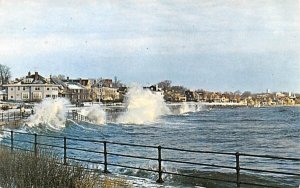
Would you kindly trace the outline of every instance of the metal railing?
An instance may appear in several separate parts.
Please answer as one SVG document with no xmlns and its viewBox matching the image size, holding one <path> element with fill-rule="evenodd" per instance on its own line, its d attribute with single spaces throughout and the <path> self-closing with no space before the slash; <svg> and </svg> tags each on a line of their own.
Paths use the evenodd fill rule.
<svg viewBox="0 0 300 188">
<path fill-rule="evenodd" d="M 23 112 L 23 113 L 16 111 L 11 112 L 7 111 L 9 112 L 4 112 L 0 113 L 0 122 L 12 122 L 28 118 L 28 117 L 33 114 L 29 112 Z"/>
<path fill-rule="evenodd" d="M 84 121 L 82 122 L 87 122 L 92 123 L 92 121 L 87 117 L 89 116 L 85 116 L 77 112 L 79 111 L 76 110 L 71 110 L 73 111 L 69 111 L 67 112 L 67 116 L 65 116 L 69 119 L 71 119 L 75 121 L 81 122 Z"/>
<path fill-rule="evenodd" d="M 73 161 L 101 165 L 103 165 L 103 173 L 109 173 L 109 167 L 119 167 L 151 172 L 157 174 L 157 183 L 164 183 L 163 175 L 170 175 L 201 179 L 205 180 L 230 183 L 235 184 L 237 188 L 242 185 L 268 187 L 282 187 L 282 185 L 275 185 L 244 181 L 242 177 L 244 171 L 244 175 L 248 172 L 261 176 L 261 173 L 274 174 L 276 175 L 289 176 L 295 179 L 299 179 L 300 177 L 300 159 L 291 157 L 281 157 L 269 155 L 261 155 L 236 152 L 221 152 L 198 150 L 192 150 L 168 147 L 136 144 L 126 143 L 87 139 L 66 137 L 36 134 L 26 133 L 14 131 L 0 130 L 0 132 L 8 134 L 2 139 L 7 142 L 1 142 L 1 145 L 9 147 L 12 151 L 16 149 L 34 152 L 36 156 L 40 147 L 49 147 L 63 150 L 62 154 L 63 164 L 68 165 Z M 196 175 L 178 172 L 173 172 L 163 169 L 162 163 L 173 163 L 177 165 L 183 164 L 196 166 L 209 167 L 220 169 L 232 170 L 235 177 L 234 179 L 224 179 L 207 176 Z M 233 166 L 196 162 L 163 158 L 162 154 L 167 151 L 178 152 L 183 152 L 189 154 L 193 153 L 200 154 L 206 154 L 211 156 L 218 155 L 225 156 L 233 158 L 234 164 Z M 298 171 L 294 172 L 279 171 L 245 167 L 241 165 L 243 157 L 259 159 L 277 160 L 293 162 L 299 166 Z M 109 156 L 114 157 L 136 159 L 155 161 L 157 162 L 156 168 L 147 168 L 132 166 L 127 164 L 114 163 L 109 161 Z M 109 152 L 108 148 L 113 148 L 114 145 L 125 147 L 129 147 L 156 150 L 157 154 L 151 157 L 124 153 L 120 153 L 120 148 L 118 152 Z M 77 151 L 87 153 L 91 153 L 102 157 L 102 160 L 98 160 L 85 158 L 80 158 L 80 156 L 74 156 L 74 151 Z M 96 148 L 101 149 L 99 150 L 79 147 L 75 147 L 71 142 L 83 142 L 89 145 L 94 144 Z M 16 139 L 15 134 L 30 136 L 30 138 Z M 15 143 L 22 143 L 22 147 L 17 147 Z M 64 142 L 59 145 L 55 145 L 54 142 Z M 25 148 L 26 144 L 30 146 Z M 290 184 L 290 186 L 299 186 Z"/>
</svg>

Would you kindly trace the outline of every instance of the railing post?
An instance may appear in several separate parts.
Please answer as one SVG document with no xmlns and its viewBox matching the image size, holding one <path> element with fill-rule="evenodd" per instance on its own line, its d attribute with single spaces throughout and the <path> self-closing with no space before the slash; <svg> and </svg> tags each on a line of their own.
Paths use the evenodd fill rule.
<svg viewBox="0 0 300 188">
<path fill-rule="evenodd" d="M 8 121 L 9 123 L 10 116 L 8 111 Z"/>
<path fill-rule="evenodd" d="M 34 134 L 34 148 L 35 158 L 37 155 L 37 134 Z"/>
<path fill-rule="evenodd" d="M 158 179 L 156 182 L 159 183 L 163 183 L 164 182 L 162 178 L 162 168 L 161 161 L 162 163 L 161 150 L 161 146 L 158 146 L 158 176 L 159 174 Z"/>
<path fill-rule="evenodd" d="M 236 159 L 236 183 L 237 187 L 240 187 L 240 160 L 239 156 L 240 156 L 239 152 L 237 152 L 235 153 Z"/>
<path fill-rule="evenodd" d="M 3 112 L 2 115 L 2 122 L 4 121 L 3 118 L 4 120 L 3 116 Z"/>
<path fill-rule="evenodd" d="M 13 143 L 14 138 L 14 134 L 12 130 L 11 133 L 11 151 L 13 151 L 14 147 L 14 141 Z"/>
<path fill-rule="evenodd" d="M 67 163 L 67 139 L 68 138 L 64 137 L 64 163 L 62 164 L 66 165 Z"/>
<path fill-rule="evenodd" d="M 104 173 L 109 173 L 108 169 L 107 156 L 107 142 L 105 141 L 103 142 L 104 150 Z"/>
<path fill-rule="evenodd" d="M 16 113 L 15 115 L 15 112 L 13 113 L 14 117 L 14 122 L 16 118 L 15 117 Z"/>
</svg>

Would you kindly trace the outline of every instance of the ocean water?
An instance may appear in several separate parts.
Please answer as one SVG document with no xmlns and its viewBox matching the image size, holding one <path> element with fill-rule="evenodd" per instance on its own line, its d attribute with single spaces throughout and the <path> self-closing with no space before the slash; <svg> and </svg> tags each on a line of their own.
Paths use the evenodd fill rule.
<svg viewBox="0 0 300 188">
<path fill-rule="evenodd" d="M 25 132 L 68 137 L 146 145 L 168 147 L 185 149 L 235 153 L 236 152 L 263 155 L 272 155 L 284 157 L 300 158 L 300 107 L 282 107 L 260 108 L 234 107 L 213 108 L 194 103 L 187 106 L 178 106 L 169 106 L 170 112 L 161 113 L 151 121 L 141 122 L 142 114 L 138 123 L 130 122 L 118 122 L 118 117 L 124 116 L 123 111 L 118 114 L 106 114 L 106 123 L 100 124 L 68 121 L 66 126 L 54 129 L 40 125 L 35 127 L 31 126 L 25 126 L 18 129 Z M 137 187 L 164 187 L 234 187 L 236 184 L 209 181 L 164 174 L 163 178 L 165 183 L 161 185 L 154 182 L 158 177 L 156 173 L 139 170 L 133 170 L 120 167 L 108 166 L 110 172 L 116 175 L 126 176 Z M 235 167 L 235 156 L 208 154 L 201 154 L 168 150 L 163 148 L 161 158 L 165 159 L 186 161 L 209 164 L 222 165 Z M 170 162 L 163 162 L 163 170 L 175 173 L 183 173 L 191 175 L 202 175 L 206 177 L 223 178 L 235 181 L 235 170 L 184 164 L 177 164 Z M 241 156 L 240 161 L 241 168 L 257 168 L 265 170 L 274 170 L 300 174 L 300 161 L 291 161 L 264 159 Z M 300 185 L 300 178 L 293 176 L 245 171 L 241 170 L 242 181 L 249 181 L 255 183 L 263 183 L 286 186 L 296 187 Z M 157 158 L 157 149 L 153 148 L 131 147 L 112 144 L 108 144 L 108 152 Z M 135 159 L 108 155 L 108 163 L 120 164 L 143 168 L 157 169 L 157 161 Z M 91 149 L 95 151 L 103 151 L 103 144 L 81 142 L 69 140 L 68 146 L 87 149 Z M 69 150 L 67 155 L 83 159 L 103 161 L 103 155 Z M 39 138 L 39 142 L 52 143 L 63 146 L 62 140 Z M 84 164 L 90 167 L 103 169 L 103 165 Z M 24 135 L 15 135 L 21 138 L 26 139 Z"/>
</svg>

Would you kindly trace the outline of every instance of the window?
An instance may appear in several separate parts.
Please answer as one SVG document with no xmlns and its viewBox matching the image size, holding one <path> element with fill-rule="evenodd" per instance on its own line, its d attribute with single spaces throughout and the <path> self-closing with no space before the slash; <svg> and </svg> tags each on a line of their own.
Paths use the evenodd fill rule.
<svg viewBox="0 0 300 188">
<path fill-rule="evenodd" d="M 18 86 L 18 92 L 20 90 L 20 86 Z"/>
<path fill-rule="evenodd" d="M 23 91 L 27 90 L 26 89 L 25 85 L 23 88 Z"/>
<path fill-rule="evenodd" d="M 27 99 L 28 101 L 29 97 L 29 93 L 27 92 L 24 93 L 23 91 L 22 95 L 22 99 L 25 100 Z"/>
<path fill-rule="evenodd" d="M 33 99 L 37 100 L 38 98 L 38 100 L 42 99 L 42 93 L 40 92 L 33 92 Z"/>
<path fill-rule="evenodd" d="M 11 88 L 11 91 L 13 91 L 13 88 Z"/>
<path fill-rule="evenodd" d="M 48 92 L 50 89 L 51 88 L 47 88 Z"/>
<path fill-rule="evenodd" d="M 40 90 L 40 88 L 39 87 L 35 87 L 35 90 Z"/>
<path fill-rule="evenodd" d="M 11 96 L 11 99 L 13 99 L 13 96 Z"/>
<path fill-rule="evenodd" d="M 47 98 L 51 97 L 51 95 L 46 95 L 46 99 Z M 47 89 L 48 89 L 48 88 L 47 87 Z"/>
</svg>

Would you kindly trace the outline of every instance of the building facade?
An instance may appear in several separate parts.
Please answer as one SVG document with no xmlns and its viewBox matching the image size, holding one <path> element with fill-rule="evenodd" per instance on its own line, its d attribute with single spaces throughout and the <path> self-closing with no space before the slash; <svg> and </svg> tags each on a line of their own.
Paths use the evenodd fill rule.
<svg viewBox="0 0 300 188">
<path fill-rule="evenodd" d="M 18 101 L 31 102 L 40 101 L 46 98 L 52 98 L 54 99 L 58 97 L 58 86 L 43 77 L 36 72 L 33 75 L 29 72 L 27 76 L 23 78 L 19 79 L 17 79 L 12 83 L 4 85 L 6 89 L 7 93 L 7 100 L 14 101 Z"/>
</svg>

